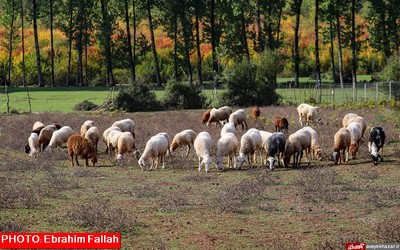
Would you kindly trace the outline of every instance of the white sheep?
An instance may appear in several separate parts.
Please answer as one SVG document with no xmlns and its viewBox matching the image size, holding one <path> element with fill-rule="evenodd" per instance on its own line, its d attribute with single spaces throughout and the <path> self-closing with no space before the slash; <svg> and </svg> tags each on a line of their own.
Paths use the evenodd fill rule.
<svg viewBox="0 0 400 250">
<path fill-rule="evenodd" d="M 246 129 L 248 128 L 246 120 L 247 115 L 245 111 L 243 109 L 239 109 L 232 113 L 229 117 L 229 122 L 234 124 L 236 128 L 238 125 L 242 125 L 242 130 L 244 129 L 244 125 L 245 123 Z"/>
<path fill-rule="evenodd" d="M 156 135 L 152 137 L 151 137 L 147 142 L 143 153 L 138 161 L 138 163 L 142 170 L 146 170 L 146 160 L 150 158 L 152 159 L 150 169 L 153 169 L 153 165 L 155 169 L 157 169 L 159 161 L 162 161 L 162 169 L 164 169 L 165 165 L 165 157 L 168 150 L 168 141 L 166 137 L 162 135 Z"/>
<path fill-rule="evenodd" d="M 262 151 L 265 156 L 265 158 L 263 159 L 267 160 L 266 153 L 267 155 L 268 149 L 268 145 L 267 141 L 268 139 L 272 134 L 272 133 L 265 131 L 259 130 L 262 140 Z M 264 162 L 261 163 L 265 164 L 265 160 Z"/>
<path fill-rule="evenodd" d="M 235 156 L 237 155 L 239 147 L 239 143 L 235 134 L 231 133 L 225 133 L 219 140 L 217 145 L 216 162 L 218 169 L 222 169 L 223 156 L 228 156 L 228 163 L 227 167 L 230 168 L 235 167 L 236 158 Z"/>
<path fill-rule="evenodd" d="M 360 125 L 361 131 L 361 136 L 363 139 L 367 126 L 367 124 L 364 118 L 353 113 L 347 113 L 342 120 L 343 127 L 345 128 L 352 122 L 356 122 Z"/>
<path fill-rule="evenodd" d="M 215 108 L 211 109 L 210 114 L 208 121 L 206 125 L 209 126 L 213 123 L 217 123 L 220 127 L 221 125 L 221 121 L 228 120 L 229 117 L 232 112 L 232 110 L 231 108 L 227 106 L 224 106 L 218 109 Z"/>
<path fill-rule="evenodd" d="M 138 155 L 139 153 L 140 152 L 136 150 L 136 148 L 133 136 L 131 132 L 122 132 L 118 139 L 117 154 L 117 159 L 120 164 L 123 159 L 123 158 L 126 153 L 135 152 L 135 156 L 138 160 L 139 159 Z"/>
<path fill-rule="evenodd" d="M 38 136 L 40 133 L 40 132 L 45 126 L 42 122 L 38 121 L 37 121 L 33 124 L 32 129 L 32 133 L 36 133 Z"/>
<path fill-rule="evenodd" d="M 45 152 L 49 152 L 49 153 L 55 148 L 60 147 L 64 144 L 62 143 L 66 143 L 68 139 L 71 135 L 75 134 L 71 127 L 67 126 L 64 126 L 60 128 L 60 129 L 53 132 L 51 139 L 48 145 L 45 150 Z"/>
<path fill-rule="evenodd" d="M 118 138 L 122 135 L 123 132 L 117 130 L 113 130 L 109 132 L 107 138 L 107 143 L 106 143 L 108 150 L 108 156 L 110 157 L 112 149 L 113 151 L 114 149 L 117 153 L 118 142 Z"/>
<path fill-rule="evenodd" d="M 335 165 L 339 163 L 340 165 L 342 161 L 342 160 L 346 163 L 348 162 L 349 148 L 350 148 L 351 140 L 351 136 L 350 131 L 346 128 L 341 128 L 334 136 L 334 148 L 333 157 Z"/>
<path fill-rule="evenodd" d="M 39 150 L 42 151 L 47 147 L 50 142 L 52 135 L 57 129 L 57 127 L 56 126 L 52 124 L 53 125 L 48 125 L 41 130 L 38 138 L 39 140 Z"/>
<path fill-rule="evenodd" d="M 180 132 L 175 135 L 170 146 L 170 150 L 171 154 L 173 152 L 180 147 L 184 147 L 185 146 L 187 147 L 186 156 L 187 157 L 188 157 L 191 146 L 193 146 L 194 141 L 197 135 L 193 130 L 189 129 L 188 129 Z"/>
<path fill-rule="evenodd" d="M 113 123 L 112 126 L 118 127 L 120 128 L 122 132 L 131 132 L 134 138 L 135 138 L 135 131 L 134 133 L 135 122 L 131 119 L 127 118 L 127 119 L 120 120 Z"/>
<path fill-rule="evenodd" d="M 36 133 L 31 133 L 30 137 L 28 139 L 28 144 L 30 148 L 29 156 L 35 158 L 36 158 L 39 153 L 39 143 L 38 134 Z"/>
<path fill-rule="evenodd" d="M 311 150 L 311 142 L 312 138 L 311 134 L 308 130 L 302 129 L 300 129 L 294 133 L 290 135 L 286 141 L 286 145 L 284 154 L 283 159 L 285 167 L 289 167 L 290 159 L 293 154 L 294 158 L 293 167 L 299 167 L 300 165 L 301 159 L 303 155 L 303 150 L 307 151 L 306 152 L 306 156 L 308 164 L 310 164 L 310 161 L 309 154 Z"/>
<path fill-rule="evenodd" d="M 164 132 L 161 132 L 156 135 L 162 135 L 167 139 L 168 143 L 168 150 L 167 154 L 170 156 L 172 155 L 170 150 L 171 140 L 171 139 L 168 133 Z"/>
<path fill-rule="evenodd" d="M 199 161 L 199 164 L 198 171 L 201 171 L 201 167 L 204 163 L 205 167 L 205 171 L 210 173 L 210 164 L 214 164 L 213 163 L 211 156 L 212 150 L 211 152 L 212 144 L 212 139 L 211 135 L 207 132 L 203 131 L 198 134 L 194 142 L 194 148 L 198 157 Z"/>
<path fill-rule="evenodd" d="M 88 129 L 94 126 L 94 122 L 91 120 L 86 120 L 81 127 L 80 132 L 81 136 L 84 137 Z"/>
<path fill-rule="evenodd" d="M 108 128 L 107 128 L 103 133 L 102 137 L 103 141 L 106 146 L 106 151 L 104 152 L 108 153 L 109 149 L 108 150 L 108 145 L 107 141 L 108 135 L 111 131 L 118 131 L 122 132 L 120 128 L 118 127 L 113 126 Z"/>
<path fill-rule="evenodd" d="M 311 151 L 312 149 L 311 159 L 313 159 L 315 158 L 321 161 L 322 161 L 322 149 L 320 148 L 319 139 L 318 133 L 312 128 L 308 126 L 307 126 L 302 129 L 308 130 L 311 134 Z"/>
<path fill-rule="evenodd" d="M 316 107 L 314 107 L 308 104 L 302 103 L 304 104 L 300 104 L 297 108 L 297 111 L 299 116 L 299 120 L 302 127 L 310 125 L 311 123 L 315 123 L 321 125 L 323 125 L 323 122 L 320 116 L 319 117 L 318 108 Z"/>
<path fill-rule="evenodd" d="M 95 145 L 96 151 L 98 147 L 98 143 L 101 137 L 100 131 L 97 127 L 93 126 L 86 131 L 86 132 L 84 136 L 86 138 L 93 142 L 93 144 Z"/>
<path fill-rule="evenodd" d="M 360 142 L 362 137 L 362 131 L 360 126 L 359 123 L 355 122 L 350 122 L 352 123 L 348 124 L 347 128 L 350 132 L 351 137 L 351 141 L 350 145 L 349 150 L 352 156 L 352 159 L 356 159 L 356 155 L 358 151 Z"/>
<path fill-rule="evenodd" d="M 235 124 L 230 122 L 226 123 L 225 123 L 221 130 L 220 134 L 221 138 L 224 134 L 228 133 L 232 133 L 236 135 L 236 131 Z"/>
<path fill-rule="evenodd" d="M 261 150 L 262 148 L 262 138 L 260 132 L 256 129 L 252 128 L 247 131 L 241 138 L 240 148 L 238 157 L 236 157 L 236 166 L 240 169 L 245 161 L 247 161 L 250 168 L 252 165 L 252 157 L 256 158 L 255 156 L 256 152 Z M 261 162 L 263 162 L 262 155 L 261 156 Z"/>
</svg>

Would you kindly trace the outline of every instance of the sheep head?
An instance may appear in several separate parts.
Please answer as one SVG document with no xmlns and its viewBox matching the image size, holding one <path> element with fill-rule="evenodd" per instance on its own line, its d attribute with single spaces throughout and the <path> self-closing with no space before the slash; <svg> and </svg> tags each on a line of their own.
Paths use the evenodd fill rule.
<svg viewBox="0 0 400 250">
<path fill-rule="evenodd" d="M 206 165 L 205 166 L 205 168 L 206 172 L 210 172 L 210 166 L 213 162 L 211 158 L 210 157 L 207 157 L 203 158 L 202 164 Z"/>
<path fill-rule="evenodd" d="M 245 156 L 243 155 L 238 155 L 240 156 L 236 157 L 236 166 L 240 169 L 245 161 L 247 161 Z"/>
<path fill-rule="evenodd" d="M 274 168 L 274 162 L 276 161 L 275 157 L 270 157 L 268 158 L 269 166 L 270 170 L 274 170 L 275 166 Z"/>
</svg>

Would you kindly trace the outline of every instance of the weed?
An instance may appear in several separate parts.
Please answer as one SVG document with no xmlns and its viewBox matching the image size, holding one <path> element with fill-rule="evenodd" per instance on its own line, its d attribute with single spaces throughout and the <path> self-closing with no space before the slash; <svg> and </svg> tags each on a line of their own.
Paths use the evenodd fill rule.
<svg viewBox="0 0 400 250">
<path fill-rule="evenodd" d="M 27 186 L 24 184 L 12 181 L 8 182 L 0 182 L 0 190 L 2 190 L 0 193 L 0 208 L 32 208 L 38 206 L 40 203 L 36 196 L 35 192 L 32 188 Z"/>
<path fill-rule="evenodd" d="M 46 173 L 42 180 L 42 189 L 43 194 L 49 197 L 55 198 L 59 196 L 61 192 L 62 192 L 69 189 L 78 188 L 79 186 L 76 182 L 68 178 L 67 174 L 64 172 L 59 171 L 55 170 L 50 170 L 50 171 Z"/>
<path fill-rule="evenodd" d="M 210 181 L 215 177 L 213 177 L 209 175 L 205 175 L 202 173 L 201 173 L 196 172 L 184 177 L 183 180 L 189 182 L 203 182 Z"/>
<path fill-rule="evenodd" d="M 365 242 L 357 236 L 356 235 L 354 236 L 349 236 L 341 237 L 334 239 L 325 240 L 325 241 L 318 244 L 315 248 L 315 249 L 322 250 L 331 250 L 342 249 L 346 249 L 346 243 L 357 242 Z"/>
<path fill-rule="evenodd" d="M 400 241 L 400 223 L 399 218 L 400 214 L 398 214 L 394 216 L 388 216 L 382 221 L 377 224 L 375 228 L 375 235 L 377 239 L 381 242 L 399 243 Z"/>
<path fill-rule="evenodd" d="M 125 194 L 127 194 L 136 198 L 153 198 L 159 196 L 159 193 L 154 186 L 155 185 L 149 184 L 144 184 L 137 186 L 132 189 L 126 190 L 122 192 Z"/>
<path fill-rule="evenodd" d="M 400 190 L 394 187 L 371 187 L 370 190 L 371 194 L 369 195 L 368 196 L 367 201 L 377 207 L 389 207 L 397 205 L 400 198 Z"/>
<path fill-rule="evenodd" d="M 25 231 L 25 226 L 23 223 L 19 222 L 15 222 L 11 220 L 0 221 L 0 232 L 21 232 Z"/>
<path fill-rule="evenodd" d="M 176 211 L 180 211 L 189 205 L 191 205 L 190 204 L 187 198 L 180 196 L 176 194 L 172 194 L 174 195 L 167 196 L 163 196 L 161 200 L 159 201 L 158 205 L 158 209 L 162 211 L 167 211 L 171 212 Z"/>
<path fill-rule="evenodd" d="M 378 171 L 374 170 L 363 170 L 358 173 L 358 177 L 359 177 L 366 180 L 372 180 L 378 178 Z"/>
</svg>

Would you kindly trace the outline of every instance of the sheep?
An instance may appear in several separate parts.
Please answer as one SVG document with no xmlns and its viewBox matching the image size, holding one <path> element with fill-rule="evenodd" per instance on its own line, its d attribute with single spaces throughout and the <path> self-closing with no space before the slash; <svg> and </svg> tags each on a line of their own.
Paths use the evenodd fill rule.
<svg viewBox="0 0 400 250">
<path fill-rule="evenodd" d="M 271 170 L 275 169 L 274 164 L 276 160 L 276 155 L 278 159 L 278 166 L 280 166 L 283 156 L 285 149 L 286 143 L 286 139 L 284 134 L 280 132 L 275 132 L 269 137 L 268 138 L 266 142 L 269 166 L 270 170 Z"/>
<path fill-rule="evenodd" d="M 234 123 L 233 123 L 227 122 L 229 123 L 225 123 L 221 130 L 220 134 L 221 138 L 224 134 L 228 133 L 232 133 L 236 135 L 236 129 Z"/>
<path fill-rule="evenodd" d="M 367 127 L 367 124 L 364 118 L 353 113 L 349 113 L 345 115 L 342 120 L 343 127 L 345 128 L 352 122 L 356 122 L 360 125 L 361 131 L 361 138 L 363 138 Z"/>
<path fill-rule="evenodd" d="M 93 166 L 94 167 L 97 162 L 97 155 L 96 150 L 93 143 L 89 140 L 85 138 L 78 134 L 73 134 L 75 135 L 70 136 L 67 141 L 68 149 L 68 154 L 70 157 L 71 161 L 71 165 L 74 166 L 74 157 L 76 162 L 76 163 L 79 167 L 78 156 L 84 157 L 85 161 L 84 165 L 86 168 L 89 164 L 88 163 L 88 159 L 91 159 L 91 162 Z"/>
<path fill-rule="evenodd" d="M 268 138 L 272 135 L 272 133 L 265 131 L 263 131 L 259 130 L 262 140 L 262 153 L 265 154 L 268 150 L 268 146 L 267 142 Z M 265 161 L 267 160 L 267 157 L 264 157 Z M 262 162 L 263 164 L 266 162 Z"/>
<path fill-rule="evenodd" d="M 309 155 L 311 149 L 311 145 L 312 137 L 310 132 L 306 129 L 299 129 L 294 133 L 290 135 L 286 141 L 285 151 L 283 157 L 284 166 L 287 167 L 289 166 L 291 156 L 293 155 L 294 157 L 293 167 L 299 167 L 300 165 L 301 159 L 303 155 L 303 150 L 307 151 L 306 152 L 306 157 L 308 164 L 310 164 L 310 160 Z"/>
<path fill-rule="evenodd" d="M 112 124 L 112 126 L 118 127 L 120 128 L 122 132 L 131 132 L 134 138 L 135 138 L 135 134 L 134 129 L 135 125 L 134 121 L 128 118 L 129 119 L 125 119 L 117 121 Z"/>
<path fill-rule="evenodd" d="M 47 125 L 47 126 L 43 128 L 40 132 L 38 139 L 39 139 L 39 150 L 42 151 L 47 147 L 50 142 L 51 139 L 54 132 L 55 130 L 56 132 L 57 128 L 55 125 Z"/>
<path fill-rule="evenodd" d="M 84 137 L 92 141 L 95 146 L 95 147 L 97 151 L 98 145 L 98 143 L 101 137 L 100 131 L 97 127 L 93 126 L 89 128 L 84 135 Z"/>
<path fill-rule="evenodd" d="M 45 126 L 42 122 L 38 121 L 36 121 L 32 127 L 32 133 L 36 133 L 38 136 L 40 133 L 40 132 Z"/>
<path fill-rule="evenodd" d="M 205 167 L 205 171 L 210 173 L 210 164 L 214 164 L 211 157 L 212 139 L 211 135 L 207 132 L 204 131 L 199 133 L 194 141 L 194 148 L 198 157 L 199 161 L 199 164 L 198 171 L 201 171 L 201 167 L 204 163 Z"/>
<path fill-rule="evenodd" d="M 362 136 L 360 135 L 362 134 L 360 125 L 356 122 L 351 122 L 347 127 L 347 128 L 350 132 L 351 136 L 351 141 L 349 150 L 352 156 L 352 159 L 356 159 L 356 155 L 358 151 L 359 147 L 359 144 Z"/>
<path fill-rule="evenodd" d="M 191 147 L 192 146 L 197 135 L 193 130 L 189 129 L 188 129 L 180 132 L 175 135 L 170 146 L 170 151 L 171 153 L 175 151 L 177 148 L 185 146 L 187 147 L 187 149 L 185 157 L 188 157 Z"/>
<path fill-rule="evenodd" d="M 60 128 L 60 129 L 53 132 L 51 139 L 48 145 L 44 151 L 49 153 L 55 148 L 60 147 L 64 144 L 63 143 L 67 142 L 68 138 L 75 133 L 69 126 L 64 126 Z"/>
<path fill-rule="evenodd" d="M 386 136 L 383 127 L 377 126 L 376 126 L 372 128 L 371 129 L 369 137 L 368 146 L 371 157 L 372 160 L 375 166 L 378 164 L 378 159 L 380 158 L 383 163 L 383 158 L 379 153 L 380 148 L 383 154 L 383 148 L 385 141 Z"/>
<path fill-rule="evenodd" d="M 244 129 L 244 125 L 242 124 L 245 124 L 247 130 L 248 127 L 246 122 L 246 118 L 247 114 L 246 113 L 243 109 L 239 109 L 232 113 L 229 117 L 229 122 L 235 124 L 235 129 L 238 125 L 242 125 L 242 130 Z"/>
<path fill-rule="evenodd" d="M 168 150 L 168 142 L 167 138 L 163 135 L 156 135 L 152 137 L 147 141 L 147 142 L 143 153 L 138 161 L 139 166 L 142 170 L 146 170 L 146 161 L 148 158 L 152 158 L 151 166 L 150 169 L 153 169 L 153 166 L 157 169 L 159 161 L 161 160 L 163 165 L 162 164 L 162 169 L 164 169 L 165 165 L 165 156 Z"/>
<path fill-rule="evenodd" d="M 117 154 L 117 159 L 120 164 L 122 160 L 124 155 L 133 151 L 135 152 L 135 156 L 138 161 L 139 157 L 139 151 L 136 150 L 136 148 L 133 136 L 131 133 L 132 132 L 122 132 L 118 139 Z"/>
<path fill-rule="evenodd" d="M 315 158 L 321 161 L 322 161 L 322 149 L 320 148 L 319 139 L 318 133 L 312 128 L 308 126 L 307 126 L 302 129 L 308 130 L 311 134 L 311 151 L 312 149 L 311 159 L 313 159 Z"/>
<path fill-rule="evenodd" d="M 224 106 L 218 109 L 215 108 L 211 109 L 209 118 L 207 122 L 207 126 L 209 126 L 213 123 L 217 123 L 220 127 L 221 125 L 221 123 L 220 122 L 225 120 L 228 121 L 230 114 L 231 116 L 232 110 L 231 108 L 227 106 Z"/>
<path fill-rule="evenodd" d="M 109 158 L 111 154 L 111 151 L 115 149 L 116 153 L 117 151 L 118 143 L 118 139 L 122 134 L 123 132 L 117 130 L 113 130 L 109 132 L 107 138 L 107 143 L 106 143 L 108 150 L 108 154 Z"/>
<path fill-rule="evenodd" d="M 88 129 L 94 126 L 94 122 L 91 120 L 86 120 L 81 127 L 80 132 L 81 136 L 83 136 L 84 137 Z"/>
<path fill-rule="evenodd" d="M 252 114 L 253 118 L 257 118 L 260 117 L 260 110 L 257 106 L 252 109 Z"/>
<path fill-rule="evenodd" d="M 170 157 L 172 155 L 170 150 L 171 140 L 171 139 L 168 133 L 164 132 L 161 132 L 156 135 L 161 135 L 165 136 L 168 142 L 168 152 L 167 152 Z"/>
<path fill-rule="evenodd" d="M 282 116 L 276 116 L 273 123 L 274 123 L 275 128 L 275 132 L 281 132 L 285 131 L 288 132 L 288 123 L 289 125 L 287 118 L 286 118 Z"/>
<path fill-rule="evenodd" d="M 36 158 L 39 152 L 39 143 L 38 134 L 36 133 L 31 133 L 30 137 L 28 139 L 28 143 L 30 150 L 30 152 L 28 152 L 30 157 Z"/>
<path fill-rule="evenodd" d="M 346 163 L 348 163 L 349 147 L 350 149 L 351 140 L 351 136 L 350 131 L 346 128 L 341 128 L 334 136 L 334 147 L 333 158 L 335 165 L 340 164 L 341 164 L 342 160 Z"/>
<path fill-rule="evenodd" d="M 262 147 L 262 138 L 260 132 L 256 129 L 252 128 L 247 131 L 241 138 L 240 148 L 238 157 L 236 157 L 236 165 L 240 170 L 242 166 L 245 161 L 249 162 L 248 163 L 249 167 L 252 167 L 252 162 L 251 155 L 252 157 L 253 155 L 255 159 L 255 153 L 261 149 Z M 261 162 L 263 162 L 262 156 L 261 158 Z"/>
<path fill-rule="evenodd" d="M 225 133 L 219 140 L 217 144 L 216 163 L 217 166 L 221 171 L 222 167 L 223 156 L 228 156 L 228 163 L 227 167 L 230 168 L 235 167 L 236 157 L 235 157 L 238 152 L 239 146 L 239 144 L 236 135 L 232 133 Z"/>
<path fill-rule="evenodd" d="M 208 110 L 204 112 L 202 116 L 201 121 L 202 124 L 206 124 L 206 122 L 208 122 L 210 115 L 211 109 L 208 109 Z"/>
<path fill-rule="evenodd" d="M 297 111 L 299 116 L 299 120 L 302 127 L 310 125 L 311 123 L 315 123 L 321 125 L 323 125 L 323 121 L 322 120 L 318 113 L 318 108 L 304 103 L 302 103 L 297 107 Z"/>
<path fill-rule="evenodd" d="M 120 128 L 118 127 L 113 126 L 108 128 L 103 132 L 102 138 L 105 145 L 106 143 L 106 149 L 105 153 L 108 153 L 109 150 L 107 140 L 108 134 L 112 131 L 118 131 L 122 132 Z"/>
</svg>

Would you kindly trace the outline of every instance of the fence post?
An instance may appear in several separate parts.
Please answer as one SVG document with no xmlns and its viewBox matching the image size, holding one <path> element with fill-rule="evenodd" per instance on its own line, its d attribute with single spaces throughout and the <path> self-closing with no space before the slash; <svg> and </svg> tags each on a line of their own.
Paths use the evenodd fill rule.
<svg viewBox="0 0 400 250">
<path fill-rule="evenodd" d="M 392 81 L 389 81 L 389 100 L 391 100 L 392 96 Z"/>
<path fill-rule="evenodd" d="M 379 82 L 376 82 L 376 101 L 379 101 Z"/>
<path fill-rule="evenodd" d="M 368 84 L 364 83 L 364 100 L 366 103 L 367 99 L 367 85 Z"/>
</svg>

